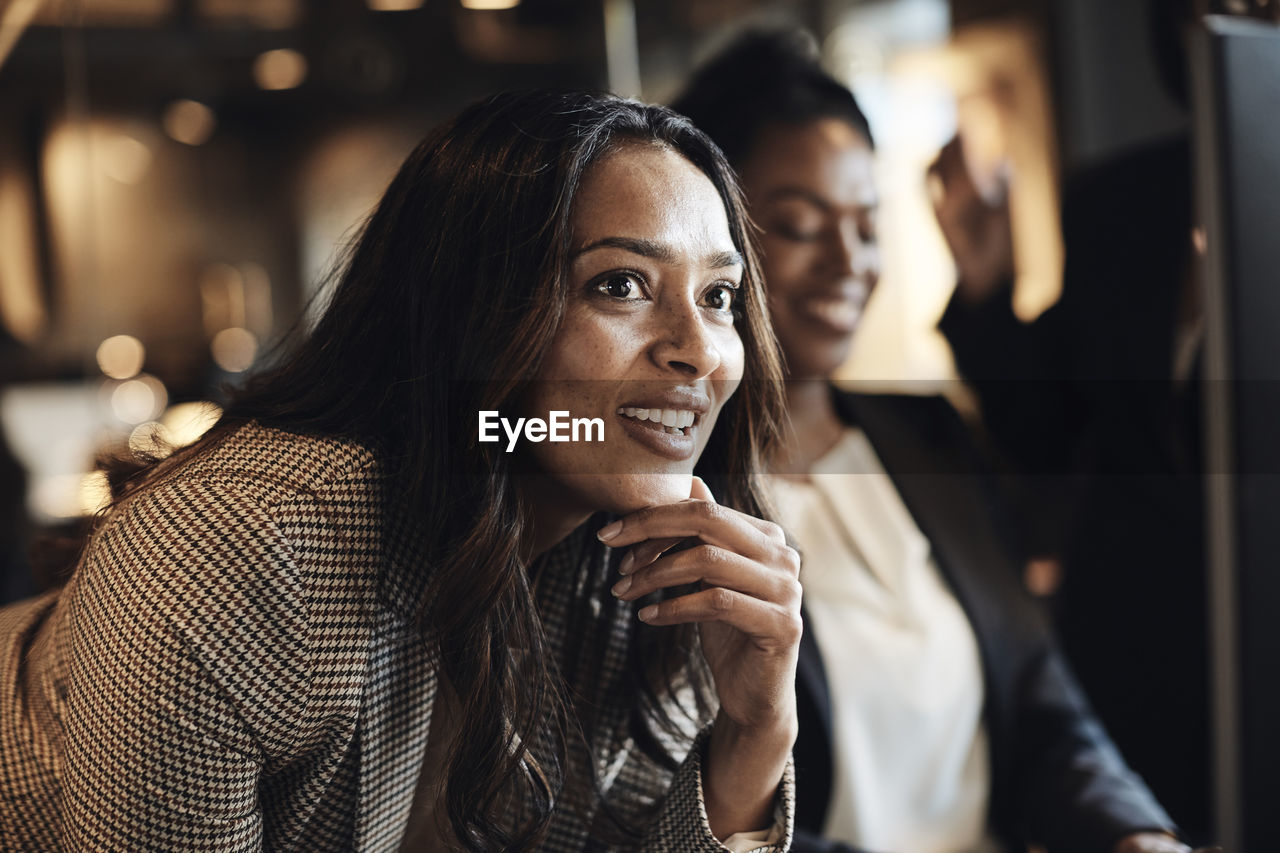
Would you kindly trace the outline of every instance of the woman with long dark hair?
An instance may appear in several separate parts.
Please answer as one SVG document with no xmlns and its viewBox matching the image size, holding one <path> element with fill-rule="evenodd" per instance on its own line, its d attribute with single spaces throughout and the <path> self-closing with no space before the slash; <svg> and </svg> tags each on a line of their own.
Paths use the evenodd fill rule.
<svg viewBox="0 0 1280 853">
<path fill-rule="evenodd" d="M 781 849 L 790 842 L 791 796 L 786 768 L 796 729 L 793 683 L 799 636 L 798 558 L 766 516 L 752 476 L 776 429 L 780 371 L 737 185 L 717 149 L 685 120 L 662 108 L 588 94 L 527 92 L 496 96 L 469 108 L 423 141 L 402 166 L 349 255 L 319 325 L 240 395 L 208 436 L 124 481 L 64 589 L 0 612 L 0 848 L 393 850 L 596 849 L 613 844 L 659 850 Z"/>
<path fill-rule="evenodd" d="M 795 850 L 813 853 L 894 850 L 916 853 L 994 853 L 1042 846 L 1056 853 L 1186 853 L 1170 819 L 1117 752 L 1071 676 L 1041 612 L 1017 581 L 1019 561 L 1007 538 L 997 499 L 961 420 L 944 398 L 838 391 L 831 379 L 844 363 L 880 271 L 871 131 L 851 92 L 820 68 L 812 44 L 799 32 L 758 31 L 745 34 L 701 68 L 675 106 L 719 143 L 739 173 L 761 236 L 762 262 L 772 319 L 786 358 L 789 427 L 772 464 L 779 514 L 804 555 L 805 625 L 797 684 L 801 726 L 795 751 L 798 798 Z"/>
</svg>

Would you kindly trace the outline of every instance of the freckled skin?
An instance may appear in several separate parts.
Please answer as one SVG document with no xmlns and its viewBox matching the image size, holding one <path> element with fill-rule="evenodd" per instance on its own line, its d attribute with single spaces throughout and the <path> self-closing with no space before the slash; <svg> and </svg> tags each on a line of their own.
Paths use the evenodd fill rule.
<svg viewBox="0 0 1280 853">
<path fill-rule="evenodd" d="M 787 356 L 790 379 L 826 379 L 847 360 L 854 329 L 834 327 L 813 314 L 812 300 L 844 298 L 846 313 L 857 319 L 878 282 L 880 263 L 874 224 L 877 196 L 873 170 L 873 153 L 866 139 L 846 121 L 830 118 L 797 125 L 775 125 L 762 132 L 740 172 L 753 218 L 762 228 L 763 267 L 774 329 Z"/>
<path fill-rule="evenodd" d="M 712 256 L 735 251 L 722 201 L 710 179 L 680 155 L 661 146 L 631 143 L 600 160 L 587 172 L 571 216 L 574 257 L 570 268 L 565 318 L 522 412 L 524 416 L 545 418 L 550 410 L 568 410 L 572 417 L 601 417 L 605 423 L 604 443 L 521 443 L 520 448 L 548 478 L 538 498 L 558 501 L 562 508 L 588 513 L 603 509 L 621 513 L 689 498 L 693 470 L 721 407 L 734 392 L 743 374 L 744 350 L 729 310 L 724 310 L 725 285 L 741 282 L 742 266 L 709 266 Z M 679 386 L 699 388 L 711 400 L 711 410 L 694 430 L 696 453 L 680 462 L 664 458 L 629 436 L 618 422 L 617 408 L 649 393 Z M 667 248 L 669 257 L 655 258 L 613 245 L 581 250 L 613 238 L 643 239 Z M 627 300 L 611 295 L 626 290 Z"/>
</svg>

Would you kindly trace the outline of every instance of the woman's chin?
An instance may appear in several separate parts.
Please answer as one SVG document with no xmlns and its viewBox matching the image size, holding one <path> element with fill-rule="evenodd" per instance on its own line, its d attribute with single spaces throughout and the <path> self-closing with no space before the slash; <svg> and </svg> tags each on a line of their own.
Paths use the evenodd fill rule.
<svg viewBox="0 0 1280 853">
<path fill-rule="evenodd" d="M 581 475 L 571 478 L 578 489 L 597 509 L 621 515 L 649 507 L 679 502 L 689 499 L 692 487 L 692 473 L 682 472 L 678 473 L 643 473 L 600 475 Z"/>
<path fill-rule="evenodd" d="M 692 473 L 674 473 L 672 474 L 643 474 L 623 475 L 624 484 L 620 484 L 618 508 L 614 511 L 622 513 L 631 512 L 648 507 L 674 503 L 686 500 L 690 497 L 692 486 Z"/>
</svg>

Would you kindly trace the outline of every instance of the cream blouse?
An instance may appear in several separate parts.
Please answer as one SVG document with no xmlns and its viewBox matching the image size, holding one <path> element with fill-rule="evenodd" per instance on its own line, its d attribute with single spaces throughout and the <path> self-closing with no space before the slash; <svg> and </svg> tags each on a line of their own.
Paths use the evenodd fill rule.
<svg viewBox="0 0 1280 853">
<path fill-rule="evenodd" d="M 771 479 L 782 522 L 795 538 L 803 559 L 802 579 L 809 622 L 822 653 L 832 703 L 833 789 L 824 835 L 865 849 L 932 853 L 998 850 L 986 829 L 990 779 L 988 740 L 983 719 L 984 684 L 976 639 L 966 615 L 939 572 L 929 544 L 911 516 L 863 432 L 848 427 L 832 450 L 814 465 L 808 482 L 774 475 Z"/>
</svg>

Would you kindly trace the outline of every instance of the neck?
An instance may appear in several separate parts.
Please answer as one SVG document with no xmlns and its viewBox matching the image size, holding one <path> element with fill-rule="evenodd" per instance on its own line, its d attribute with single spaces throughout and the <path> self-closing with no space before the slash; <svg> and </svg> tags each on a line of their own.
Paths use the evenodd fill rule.
<svg viewBox="0 0 1280 853">
<path fill-rule="evenodd" d="M 792 379 L 787 382 L 787 407 L 789 422 L 785 430 L 783 443 L 773 462 L 773 471 L 779 474 L 795 476 L 806 476 L 816 461 L 832 448 L 839 439 L 844 427 L 835 408 L 829 384 L 825 376 L 800 380 Z"/>
</svg>

